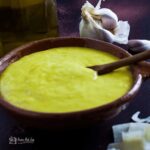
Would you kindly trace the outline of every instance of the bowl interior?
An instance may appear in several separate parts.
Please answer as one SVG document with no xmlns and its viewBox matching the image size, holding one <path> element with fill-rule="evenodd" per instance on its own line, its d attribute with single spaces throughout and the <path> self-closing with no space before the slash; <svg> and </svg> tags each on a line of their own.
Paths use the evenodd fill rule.
<svg viewBox="0 0 150 150">
<path fill-rule="evenodd" d="M 124 58 L 130 56 L 130 54 L 124 50 L 114 45 L 104 42 L 94 40 L 83 38 L 57 38 L 53 39 L 49 38 L 51 39 L 44 39 L 39 41 L 35 41 L 22 46 L 15 49 L 2 58 L 1 57 L 0 64 L 1 62 L 0 69 L 0 73 L 1 73 L 6 69 L 8 65 L 26 55 L 36 52 L 46 50 L 51 48 L 60 47 L 67 47 L 71 46 L 80 47 L 85 47 L 92 48 L 110 53 L 113 55 L 117 56 L 119 58 Z M 124 99 L 124 104 L 127 96 L 134 94 L 138 88 L 139 88 L 140 84 L 136 85 L 139 79 L 139 75 L 136 68 L 135 67 L 131 67 L 131 72 L 133 73 L 133 77 L 134 83 L 135 83 L 131 89 L 131 91 L 124 96 L 123 95 L 122 101 L 122 103 Z M 9 108 L 15 110 L 16 112 L 16 108 L 14 106 L 10 106 L 6 101 L 1 98 L 1 104 L 8 108 L 8 104 L 9 106 Z M 105 104 L 107 105 L 103 107 L 102 106 L 98 107 L 105 108 L 108 106 L 111 107 L 111 104 L 109 105 Z M 116 100 L 117 103 L 119 101 L 117 100 Z M 114 103 L 115 104 L 115 100 L 112 104 Z M 18 110 L 20 109 L 18 108 L 17 108 Z M 29 112 L 31 111 L 26 111 Z M 119 106 L 119 103 L 118 104 Z"/>
</svg>

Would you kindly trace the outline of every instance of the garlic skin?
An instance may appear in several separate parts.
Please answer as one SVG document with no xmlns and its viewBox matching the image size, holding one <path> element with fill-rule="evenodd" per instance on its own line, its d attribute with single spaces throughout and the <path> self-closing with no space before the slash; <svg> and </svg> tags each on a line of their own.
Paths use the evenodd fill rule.
<svg viewBox="0 0 150 150">
<path fill-rule="evenodd" d="M 132 39 L 134 40 L 129 40 L 127 45 L 129 49 L 130 50 L 137 53 L 140 52 L 147 50 L 150 50 L 150 41 L 148 40 Z"/>
<path fill-rule="evenodd" d="M 119 43 L 120 44 L 127 44 L 128 42 L 128 38 L 130 30 L 130 26 L 127 21 L 118 21 L 118 18 L 116 14 L 111 10 L 107 8 L 101 8 L 101 4 L 102 0 L 99 0 L 99 1 L 95 8 L 92 4 L 87 1 L 83 6 L 81 10 L 82 12 L 82 19 L 79 26 L 80 35 L 81 37 L 85 37 L 97 39 L 112 43 L 115 42 Z"/>
</svg>

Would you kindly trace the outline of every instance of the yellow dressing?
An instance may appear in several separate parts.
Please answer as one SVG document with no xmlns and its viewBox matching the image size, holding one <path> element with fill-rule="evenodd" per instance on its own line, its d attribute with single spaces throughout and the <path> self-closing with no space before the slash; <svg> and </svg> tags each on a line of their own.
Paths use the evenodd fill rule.
<svg viewBox="0 0 150 150">
<path fill-rule="evenodd" d="M 0 91 L 2 96 L 10 103 L 21 108 L 34 111 L 43 112 L 69 112 L 83 110 L 95 107 L 109 103 L 122 96 L 131 88 L 133 82 L 131 73 L 127 67 L 122 68 L 108 74 L 97 76 L 96 72 L 86 67 L 99 64 L 103 64 L 119 60 L 114 56 L 104 52 L 92 49 L 80 47 L 62 47 L 60 48 L 53 48 L 53 49 L 35 53 L 26 56 L 8 66 L 7 68 L 1 76 L 0 83 Z"/>
</svg>

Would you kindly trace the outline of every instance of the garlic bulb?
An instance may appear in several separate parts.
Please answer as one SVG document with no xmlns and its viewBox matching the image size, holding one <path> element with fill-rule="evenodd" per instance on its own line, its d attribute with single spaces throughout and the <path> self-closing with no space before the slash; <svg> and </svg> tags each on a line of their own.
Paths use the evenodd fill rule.
<svg viewBox="0 0 150 150">
<path fill-rule="evenodd" d="M 82 19 L 79 26 L 80 34 L 81 37 L 85 37 L 97 39 L 109 42 L 111 43 L 116 42 L 122 44 L 127 44 L 128 42 L 128 38 L 130 30 L 130 26 L 127 21 L 118 21 L 118 18 L 116 14 L 111 10 L 107 8 L 101 8 L 101 4 L 102 0 L 99 0 L 99 1 L 95 8 L 92 4 L 87 1 L 83 6 L 81 10 L 82 12 Z"/>
<path fill-rule="evenodd" d="M 148 40 L 143 40 L 135 39 L 133 40 L 129 40 L 128 43 L 129 50 L 130 50 L 137 53 L 140 52 L 144 51 L 145 50 L 150 50 L 150 41 Z"/>
</svg>

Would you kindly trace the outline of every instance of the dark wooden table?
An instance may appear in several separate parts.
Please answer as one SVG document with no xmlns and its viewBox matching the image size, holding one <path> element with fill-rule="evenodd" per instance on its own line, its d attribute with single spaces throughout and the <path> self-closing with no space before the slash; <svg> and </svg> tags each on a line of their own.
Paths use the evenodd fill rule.
<svg viewBox="0 0 150 150">
<path fill-rule="evenodd" d="M 132 103 L 130 104 L 128 108 L 119 115 L 113 119 L 103 123 L 100 123 L 92 127 L 78 130 L 74 131 L 58 132 L 36 131 L 27 130 L 19 126 L 17 122 L 4 110 L 0 107 L 0 150 L 33 150 L 31 149 L 37 150 L 41 149 L 42 150 L 63 150 L 61 149 L 68 150 L 106 150 L 107 144 L 113 141 L 111 127 L 116 124 L 131 122 L 131 115 L 137 111 L 142 111 L 141 117 L 150 115 L 150 79 L 144 80 L 144 82 L 139 92 Z M 150 39 L 150 10 L 149 12 L 150 6 L 150 1 L 148 0 L 107 0 L 103 4 L 104 7 L 108 7 L 115 11 L 118 15 L 120 19 L 124 20 L 128 20 L 131 26 L 131 30 L 130 39 L 136 38 L 141 39 Z M 85 0 L 57 0 L 58 7 L 58 11 L 60 30 L 61 36 L 78 36 L 78 25 L 80 21 L 80 9 Z M 9 144 L 9 137 L 26 138 L 32 138 L 35 140 L 34 144 L 21 144 L 13 145 Z M 89 0 L 95 5 L 97 0 Z"/>
</svg>

